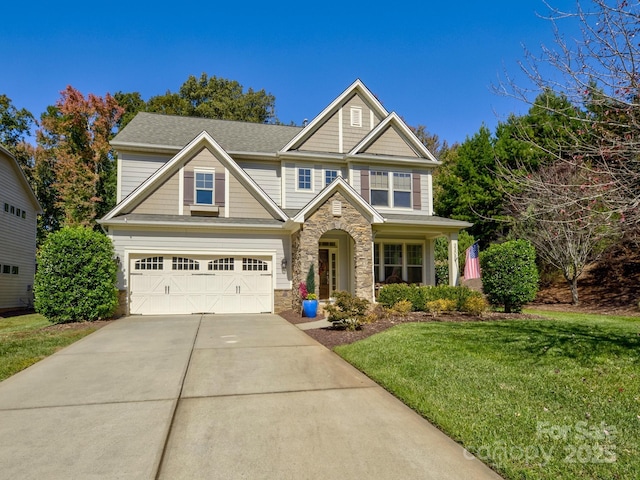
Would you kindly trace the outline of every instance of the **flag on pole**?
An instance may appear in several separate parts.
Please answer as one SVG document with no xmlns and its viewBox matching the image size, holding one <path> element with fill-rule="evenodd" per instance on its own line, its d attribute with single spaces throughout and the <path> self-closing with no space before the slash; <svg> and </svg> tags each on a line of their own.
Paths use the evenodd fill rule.
<svg viewBox="0 0 640 480">
<path fill-rule="evenodd" d="M 480 278 L 479 250 L 478 242 L 476 242 L 466 250 L 466 257 L 464 270 L 464 274 L 465 280 Z"/>
</svg>

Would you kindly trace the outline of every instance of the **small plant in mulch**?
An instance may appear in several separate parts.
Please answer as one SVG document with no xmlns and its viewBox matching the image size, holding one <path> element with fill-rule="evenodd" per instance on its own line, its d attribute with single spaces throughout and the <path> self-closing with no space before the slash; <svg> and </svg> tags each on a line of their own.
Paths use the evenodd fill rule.
<svg viewBox="0 0 640 480">
<path fill-rule="evenodd" d="M 344 330 L 357 330 L 361 328 L 364 323 L 366 323 L 369 306 L 369 301 L 356 297 L 345 291 L 336 291 L 333 295 L 335 299 L 334 303 L 325 307 L 328 314 L 328 319 L 332 324 L 333 328 Z"/>
</svg>

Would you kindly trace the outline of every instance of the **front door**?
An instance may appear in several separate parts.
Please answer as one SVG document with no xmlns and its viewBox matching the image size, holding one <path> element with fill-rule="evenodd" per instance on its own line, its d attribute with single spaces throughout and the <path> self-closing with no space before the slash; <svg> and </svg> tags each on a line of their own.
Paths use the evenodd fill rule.
<svg viewBox="0 0 640 480">
<path fill-rule="evenodd" d="M 319 298 L 322 300 L 328 300 L 332 293 L 337 290 L 337 250 L 333 249 L 320 248 L 318 256 L 319 288 Z"/>
</svg>

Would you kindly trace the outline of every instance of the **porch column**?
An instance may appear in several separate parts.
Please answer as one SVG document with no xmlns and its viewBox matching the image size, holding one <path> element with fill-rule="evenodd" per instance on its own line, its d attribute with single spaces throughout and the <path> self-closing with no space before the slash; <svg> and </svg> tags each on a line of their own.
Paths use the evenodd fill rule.
<svg viewBox="0 0 640 480">
<path fill-rule="evenodd" d="M 435 239 L 426 239 L 426 252 L 425 256 L 426 276 L 426 285 L 436 285 L 435 264 Z"/>
<path fill-rule="evenodd" d="M 459 276 L 458 253 L 458 234 L 459 233 L 456 232 L 448 234 L 448 249 L 449 271 L 449 285 L 453 286 L 457 286 L 459 282 Z"/>
</svg>

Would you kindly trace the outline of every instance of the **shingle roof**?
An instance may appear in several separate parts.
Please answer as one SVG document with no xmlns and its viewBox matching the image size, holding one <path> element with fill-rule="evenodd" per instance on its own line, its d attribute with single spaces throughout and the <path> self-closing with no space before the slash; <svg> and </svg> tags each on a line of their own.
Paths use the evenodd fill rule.
<svg viewBox="0 0 640 480">
<path fill-rule="evenodd" d="M 139 112 L 111 142 L 113 146 L 142 145 L 182 148 L 200 133 L 206 131 L 228 152 L 255 152 L 274 153 L 279 150 L 301 131 L 302 127 L 264 124 L 194 117 L 175 116 L 143 112 Z"/>
</svg>

